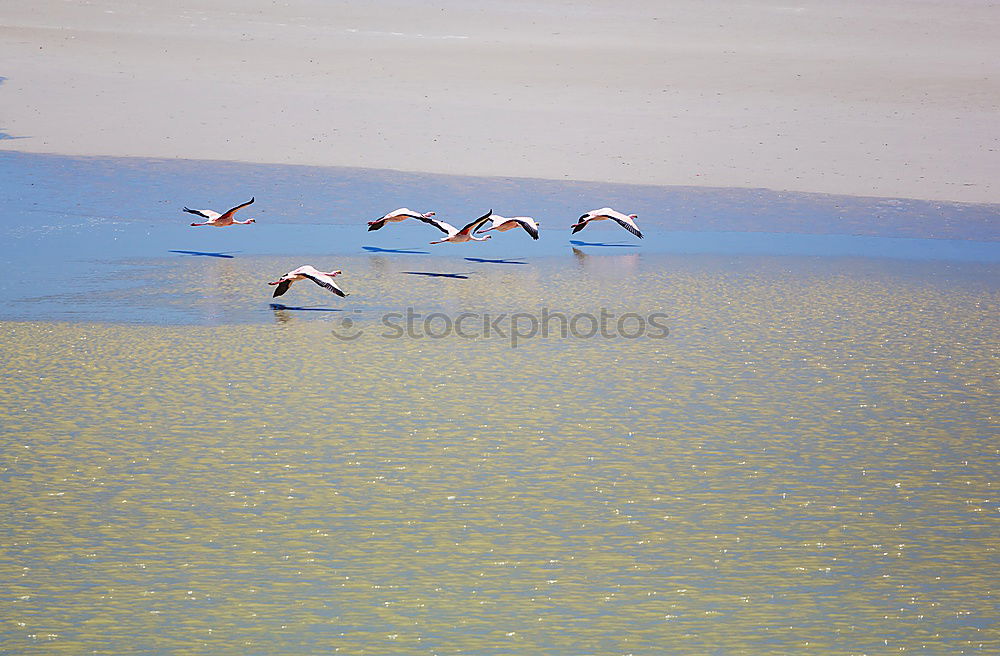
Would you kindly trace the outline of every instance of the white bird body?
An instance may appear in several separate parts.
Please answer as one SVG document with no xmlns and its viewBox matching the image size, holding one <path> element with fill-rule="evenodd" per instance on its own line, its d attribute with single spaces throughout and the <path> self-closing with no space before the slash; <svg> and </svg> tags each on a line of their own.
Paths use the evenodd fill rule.
<svg viewBox="0 0 1000 656">
<path fill-rule="evenodd" d="M 276 281 L 267 283 L 277 287 L 274 292 L 273 297 L 281 296 L 286 292 L 292 283 L 301 280 L 308 279 L 342 297 L 347 297 L 346 293 L 337 286 L 333 279 L 342 272 L 338 270 L 327 272 L 320 271 L 310 265 L 303 265 L 283 275 Z"/>
<path fill-rule="evenodd" d="M 249 218 L 243 221 L 235 220 L 234 215 L 238 210 L 253 203 L 255 199 L 251 197 L 251 200 L 232 208 L 221 214 L 213 210 L 201 209 L 191 209 L 184 206 L 183 211 L 200 216 L 207 221 L 191 223 L 190 226 L 207 226 L 224 227 L 234 225 L 243 225 L 255 223 L 255 219 Z"/>
<path fill-rule="evenodd" d="M 492 214 L 492 210 L 460 229 L 459 229 L 448 223 L 436 219 L 425 217 L 414 217 L 437 228 L 449 236 L 441 240 L 429 242 L 430 244 L 451 243 L 461 243 L 471 241 L 484 241 L 490 239 L 490 235 L 479 237 L 475 237 L 475 232 L 489 219 Z"/>
<path fill-rule="evenodd" d="M 613 209 L 608 207 L 598 209 L 589 211 L 581 216 L 577 223 L 572 226 L 572 233 L 575 233 L 583 229 L 590 221 L 611 220 L 616 222 L 624 228 L 641 239 L 643 236 L 635 222 L 637 215 L 626 215 Z"/>
<path fill-rule="evenodd" d="M 492 223 L 491 227 L 480 232 L 488 232 L 494 230 L 504 232 L 520 227 L 524 229 L 533 239 L 538 240 L 538 229 L 539 223 L 535 221 L 532 217 L 523 216 L 511 217 L 505 217 L 491 213 L 489 218 L 491 219 Z"/>
<path fill-rule="evenodd" d="M 429 218 L 435 215 L 435 212 L 419 213 L 404 207 L 386 214 L 379 218 L 368 222 L 368 230 L 372 231 L 380 229 L 390 222 L 400 222 L 408 218 Z"/>
</svg>

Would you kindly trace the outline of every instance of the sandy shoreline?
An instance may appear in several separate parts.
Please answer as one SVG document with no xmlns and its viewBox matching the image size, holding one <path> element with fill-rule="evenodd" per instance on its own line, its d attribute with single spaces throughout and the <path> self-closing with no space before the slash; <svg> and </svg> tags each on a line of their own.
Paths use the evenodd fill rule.
<svg viewBox="0 0 1000 656">
<path fill-rule="evenodd" d="M 451 2 L 419 7 L 401 1 L 362 5 L 295 0 L 280 7 L 250 7 L 235 1 L 170 5 L 103 0 L 81 5 L 44 1 L 5 7 L 0 13 L 0 103 L 0 148 L 24 152 L 223 160 L 392 169 L 433 173 L 716 187 L 750 187 L 835 194 L 1000 203 L 1000 124 L 996 121 L 1000 60 L 995 30 L 1000 10 L 981 2 L 796 3 L 787 7 L 758 2 L 708 11 L 701 3 L 611 3 L 520 5 Z"/>
</svg>

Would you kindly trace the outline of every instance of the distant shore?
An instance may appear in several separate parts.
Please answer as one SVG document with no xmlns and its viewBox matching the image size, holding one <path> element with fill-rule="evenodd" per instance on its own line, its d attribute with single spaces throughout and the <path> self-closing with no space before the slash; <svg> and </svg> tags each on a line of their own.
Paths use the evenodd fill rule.
<svg viewBox="0 0 1000 656">
<path fill-rule="evenodd" d="M 396 1 L 343 5 L 292 0 L 279 6 L 251 7 L 236 0 L 171 4 L 98 0 L 84 5 L 44 0 L 5 7 L 0 15 L 1 149 L 20 152 L 197 159 L 389 169 L 458 175 L 519 177 L 657 185 L 728 187 L 1000 204 L 1000 128 L 994 109 L 1000 93 L 1000 47 L 995 37 L 1000 8 L 984 2 L 825 2 L 806 0 L 784 7 L 761 1 L 709 8 L 693 0 L 671 3 L 595 0 L 517 5 L 447 1 L 431 7 Z"/>
</svg>

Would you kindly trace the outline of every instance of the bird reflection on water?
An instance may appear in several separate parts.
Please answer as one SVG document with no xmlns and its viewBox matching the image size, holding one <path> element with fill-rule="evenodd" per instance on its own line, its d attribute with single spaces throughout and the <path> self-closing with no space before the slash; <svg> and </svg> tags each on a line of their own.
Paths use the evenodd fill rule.
<svg viewBox="0 0 1000 656">
<path fill-rule="evenodd" d="M 633 273 L 637 270 L 640 260 L 640 253 L 592 255 L 574 246 L 572 250 L 575 261 L 580 270 L 597 270 Z"/>
</svg>

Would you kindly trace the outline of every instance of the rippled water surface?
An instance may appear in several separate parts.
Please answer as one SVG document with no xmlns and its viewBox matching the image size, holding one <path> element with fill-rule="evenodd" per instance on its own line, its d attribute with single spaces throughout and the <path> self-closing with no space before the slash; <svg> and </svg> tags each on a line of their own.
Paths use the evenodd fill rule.
<svg viewBox="0 0 1000 656">
<path fill-rule="evenodd" d="M 0 329 L 0 514 L 0 653 L 36 654 L 778 654 L 999 653 L 998 614 L 997 263 L 986 261 L 679 253 L 660 248 L 580 246 L 541 251 L 519 246 L 410 254 L 361 250 L 358 243 L 312 263 L 343 269 L 344 300 L 304 281 L 276 300 L 265 282 L 324 249 L 286 241 L 271 252 L 250 239 L 227 259 L 228 245 L 160 240 L 147 249 L 124 227 L 121 246 L 77 260 L 70 284 L 45 286 L 21 269 L 8 271 Z M 363 244 L 420 246 L 396 232 Z M 521 264 L 469 261 L 465 256 L 525 262 Z"/>
<path fill-rule="evenodd" d="M 191 327 L 19 322 L 1 323 L 4 355 L 3 464 L 3 649 L 19 653 L 329 653 L 876 653 L 925 647 L 931 653 L 996 652 L 997 532 L 995 398 L 996 290 L 976 279 L 916 278 L 890 266 L 838 267 L 793 261 L 644 260 L 627 255 L 584 260 L 570 267 L 509 266 L 495 275 L 453 279 L 385 274 L 351 282 L 357 295 L 381 297 L 384 309 L 350 314 L 357 339 L 340 340 L 344 314 L 277 309 L 266 323 Z M 666 313 L 667 337 L 561 337 L 558 329 L 512 347 L 508 335 L 394 339 L 380 317 L 417 299 L 416 312 L 531 312 L 542 303 L 565 313 Z M 288 295 L 339 310 L 348 302 L 294 285 Z M 257 293 L 223 283 L 221 298 Z"/>
</svg>

